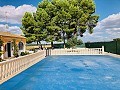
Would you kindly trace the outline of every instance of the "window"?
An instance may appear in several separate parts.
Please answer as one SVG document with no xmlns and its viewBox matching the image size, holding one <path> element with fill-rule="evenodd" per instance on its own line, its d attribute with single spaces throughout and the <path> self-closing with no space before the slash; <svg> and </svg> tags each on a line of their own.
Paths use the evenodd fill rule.
<svg viewBox="0 0 120 90">
<path fill-rule="evenodd" d="M 19 42 L 19 50 L 23 50 L 23 43 L 21 42 Z"/>
</svg>

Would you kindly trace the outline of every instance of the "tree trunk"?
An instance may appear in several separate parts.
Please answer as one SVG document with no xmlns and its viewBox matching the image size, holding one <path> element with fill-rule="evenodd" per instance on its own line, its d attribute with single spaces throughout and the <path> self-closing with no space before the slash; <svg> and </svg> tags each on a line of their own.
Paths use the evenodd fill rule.
<svg viewBox="0 0 120 90">
<path fill-rule="evenodd" d="M 41 42 L 39 41 L 40 46 L 39 47 L 42 51 L 43 49 Z"/>
<path fill-rule="evenodd" d="M 53 50 L 53 40 L 51 43 L 51 47 Z"/>
<path fill-rule="evenodd" d="M 74 36 L 75 34 L 77 37 L 77 26 L 75 26 Z"/>
<path fill-rule="evenodd" d="M 37 40 L 37 44 L 38 46 L 38 42 Z"/>
<path fill-rule="evenodd" d="M 63 30 L 63 36 L 64 48 L 65 50 L 65 32 Z"/>
</svg>

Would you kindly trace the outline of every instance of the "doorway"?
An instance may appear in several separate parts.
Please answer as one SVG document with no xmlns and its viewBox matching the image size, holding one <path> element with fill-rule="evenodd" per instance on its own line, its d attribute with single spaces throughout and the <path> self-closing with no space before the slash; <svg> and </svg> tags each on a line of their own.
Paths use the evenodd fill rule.
<svg viewBox="0 0 120 90">
<path fill-rule="evenodd" d="M 11 57 L 11 43 L 7 43 L 7 47 L 8 57 Z"/>
</svg>

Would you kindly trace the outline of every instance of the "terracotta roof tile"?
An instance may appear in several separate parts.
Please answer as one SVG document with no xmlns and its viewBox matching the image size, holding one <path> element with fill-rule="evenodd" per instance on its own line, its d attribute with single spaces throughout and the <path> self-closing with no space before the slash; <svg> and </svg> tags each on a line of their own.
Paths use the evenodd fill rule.
<svg viewBox="0 0 120 90">
<path fill-rule="evenodd" d="M 24 36 L 16 35 L 18 34 L 13 34 L 9 32 L 4 32 L 0 31 L 0 36 L 6 36 L 11 37 L 22 38 L 26 38 Z"/>
</svg>

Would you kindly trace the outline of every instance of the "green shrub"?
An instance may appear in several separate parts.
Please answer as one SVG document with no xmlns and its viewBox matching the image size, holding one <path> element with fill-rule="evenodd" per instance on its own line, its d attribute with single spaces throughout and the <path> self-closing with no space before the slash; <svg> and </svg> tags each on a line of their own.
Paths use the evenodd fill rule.
<svg viewBox="0 0 120 90">
<path fill-rule="evenodd" d="M 21 52 L 20 56 L 21 54 L 21 56 L 28 55 L 30 53 L 28 52 L 24 51 L 26 52 Z"/>
<path fill-rule="evenodd" d="M 19 57 L 18 52 L 18 47 L 16 43 L 16 41 L 17 40 L 13 39 L 13 48 L 14 46 L 13 54 L 15 57 Z"/>
<path fill-rule="evenodd" d="M 3 42 L 0 38 L 0 61 L 2 61 L 1 55 L 3 54 L 2 50 L 1 49 L 2 44 L 3 46 Z"/>
<path fill-rule="evenodd" d="M 23 52 L 21 52 L 20 56 L 24 56 L 26 54 Z"/>
<path fill-rule="evenodd" d="M 66 42 L 66 47 L 69 48 L 74 48 L 77 44 L 77 37 L 74 36 L 74 37 L 68 39 L 67 44 Z"/>
<path fill-rule="evenodd" d="M 73 37 L 68 39 L 66 45 L 67 48 L 74 48 L 78 45 L 81 45 L 83 43 L 81 39 L 77 39 L 77 37 L 75 36 Z"/>
</svg>

